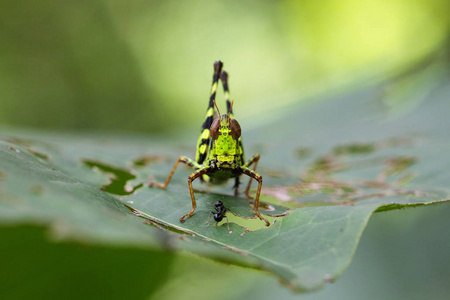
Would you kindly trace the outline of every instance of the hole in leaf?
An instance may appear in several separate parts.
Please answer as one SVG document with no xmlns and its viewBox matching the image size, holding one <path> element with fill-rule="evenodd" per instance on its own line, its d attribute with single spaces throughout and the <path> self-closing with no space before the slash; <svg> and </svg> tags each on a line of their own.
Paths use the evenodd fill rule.
<svg viewBox="0 0 450 300">
<path fill-rule="evenodd" d="M 106 192 L 117 195 L 129 195 L 133 193 L 137 189 L 143 187 L 143 183 L 138 184 L 134 186 L 127 185 L 127 182 L 136 178 L 137 177 L 128 170 L 115 167 L 97 161 L 85 159 L 83 162 L 84 164 L 93 169 L 97 169 L 103 172 L 110 174 L 110 183 L 102 186 L 100 189 Z"/>
<path fill-rule="evenodd" d="M 227 212 L 227 215 L 229 223 L 234 223 L 246 229 L 246 231 L 255 231 L 260 229 L 269 228 L 270 226 L 268 227 L 266 226 L 264 221 L 259 219 L 258 217 L 247 218 L 241 217 L 243 216 L 236 215 L 233 213 Z M 270 223 L 272 225 L 276 217 L 275 217 L 264 215 L 264 216 Z M 218 223 L 218 226 L 226 226 L 227 219 L 226 221 L 225 217 L 221 222 Z"/>
</svg>

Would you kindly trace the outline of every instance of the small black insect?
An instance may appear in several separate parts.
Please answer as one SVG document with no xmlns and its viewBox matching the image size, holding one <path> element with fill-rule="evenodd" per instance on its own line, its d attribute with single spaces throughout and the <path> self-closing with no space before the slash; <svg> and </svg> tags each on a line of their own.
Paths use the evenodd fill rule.
<svg viewBox="0 0 450 300">
<path fill-rule="evenodd" d="M 215 204 L 215 208 L 216 212 L 211 211 L 211 214 L 212 212 L 214 218 L 217 223 L 221 221 L 222 221 L 223 218 L 226 217 L 225 214 L 227 210 L 228 209 L 224 206 L 222 201 L 217 201 Z"/>
<path fill-rule="evenodd" d="M 228 209 L 225 207 L 222 201 L 217 201 L 215 204 L 215 211 L 211 211 L 210 215 L 208 219 L 208 227 L 210 219 L 212 213 L 213 216 L 215 221 L 216 221 L 216 225 L 223 220 L 224 216 L 227 220 L 227 227 L 230 234 L 231 232 L 229 228 L 229 224 L 227 216 L 225 215 Z"/>
</svg>

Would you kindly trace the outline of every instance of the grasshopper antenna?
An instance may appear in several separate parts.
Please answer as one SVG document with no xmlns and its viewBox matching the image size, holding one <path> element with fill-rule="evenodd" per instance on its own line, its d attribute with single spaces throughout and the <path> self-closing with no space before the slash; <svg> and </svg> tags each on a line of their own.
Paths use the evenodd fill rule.
<svg viewBox="0 0 450 300">
<path fill-rule="evenodd" d="M 214 99 L 213 101 L 218 113 L 220 121 L 221 121 L 221 115 L 216 103 Z"/>
</svg>

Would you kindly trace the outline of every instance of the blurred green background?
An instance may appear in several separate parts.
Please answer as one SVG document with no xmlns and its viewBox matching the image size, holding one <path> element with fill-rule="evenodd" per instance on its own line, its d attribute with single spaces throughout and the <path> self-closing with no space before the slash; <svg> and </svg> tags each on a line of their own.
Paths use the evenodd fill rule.
<svg viewBox="0 0 450 300">
<path fill-rule="evenodd" d="M 338 88 L 350 88 L 362 83 L 394 75 L 447 45 L 450 25 L 450 2 L 446 0 L 388 0 L 370 1 L 364 0 L 286 1 L 138 1 L 101 0 L 53 1 L 46 0 L 38 1 L 0 1 L 0 124 L 24 127 L 45 128 L 74 131 L 83 130 L 100 130 L 154 132 L 165 132 L 190 124 L 200 126 L 206 108 L 214 61 L 221 58 L 230 74 L 231 90 L 237 116 L 241 119 L 251 115 L 255 116 L 294 101 L 302 101 L 315 94 L 332 93 Z"/>
<path fill-rule="evenodd" d="M 275 108 L 310 99 L 318 95 L 331 94 L 392 77 L 414 67 L 427 58 L 441 52 L 449 52 L 450 2 L 446 0 L 390 0 L 258 1 L 172 1 L 141 1 L 98 0 L 36 1 L 0 1 L 0 126 L 72 131 L 114 131 L 165 133 L 186 126 L 201 126 L 209 95 L 213 61 L 221 59 L 230 75 L 231 94 L 235 101 L 235 112 L 239 120 L 268 114 Z M 444 298 L 450 293 L 441 280 L 448 279 L 448 263 L 444 264 L 440 259 L 448 253 L 449 246 L 439 231 L 447 226 L 448 205 L 437 207 L 375 215 L 364 235 L 354 261 L 341 280 L 309 298 L 327 299 L 352 295 L 355 300 L 372 293 L 372 299 L 423 298 L 419 290 L 431 293 L 435 282 L 435 299 Z M 215 299 L 215 293 L 229 294 L 248 293 L 247 297 L 273 298 L 284 293 L 285 297 L 294 297 L 272 277 L 238 270 L 208 261 L 199 267 L 196 261 L 179 255 L 180 262 L 171 269 L 173 277 L 159 291 L 159 299 L 172 299 L 172 293 Z M 235 280 L 236 293 L 227 284 L 226 279 Z"/>
</svg>

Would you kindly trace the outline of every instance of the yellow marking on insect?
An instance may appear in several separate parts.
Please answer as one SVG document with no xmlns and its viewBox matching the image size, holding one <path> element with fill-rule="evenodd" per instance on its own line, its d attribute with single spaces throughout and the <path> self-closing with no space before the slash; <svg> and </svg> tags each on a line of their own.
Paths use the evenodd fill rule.
<svg viewBox="0 0 450 300">
<path fill-rule="evenodd" d="M 218 83 L 219 82 L 215 82 L 212 86 L 211 90 L 211 94 L 217 91 Z"/>
<path fill-rule="evenodd" d="M 209 108 L 211 109 L 208 109 L 206 116 L 207 117 L 213 116 L 214 114 L 214 108 Z"/>
<path fill-rule="evenodd" d="M 208 129 L 204 129 L 201 134 L 200 138 L 203 139 L 208 139 L 210 136 L 210 130 Z"/>
<path fill-rule="evenodd" d="M 229 162 L 233 161 L 234 157 L 235 156 L 221 155 L 217 157 L 219 161 L 224 162 Z"/>
<path fill-rule="evenodd" d="M 200 146 L 199 151 L 201 154 L 205 153 L 207 148 L 207 146 L 208 145 L 204 144 Z"/>
</svg>

